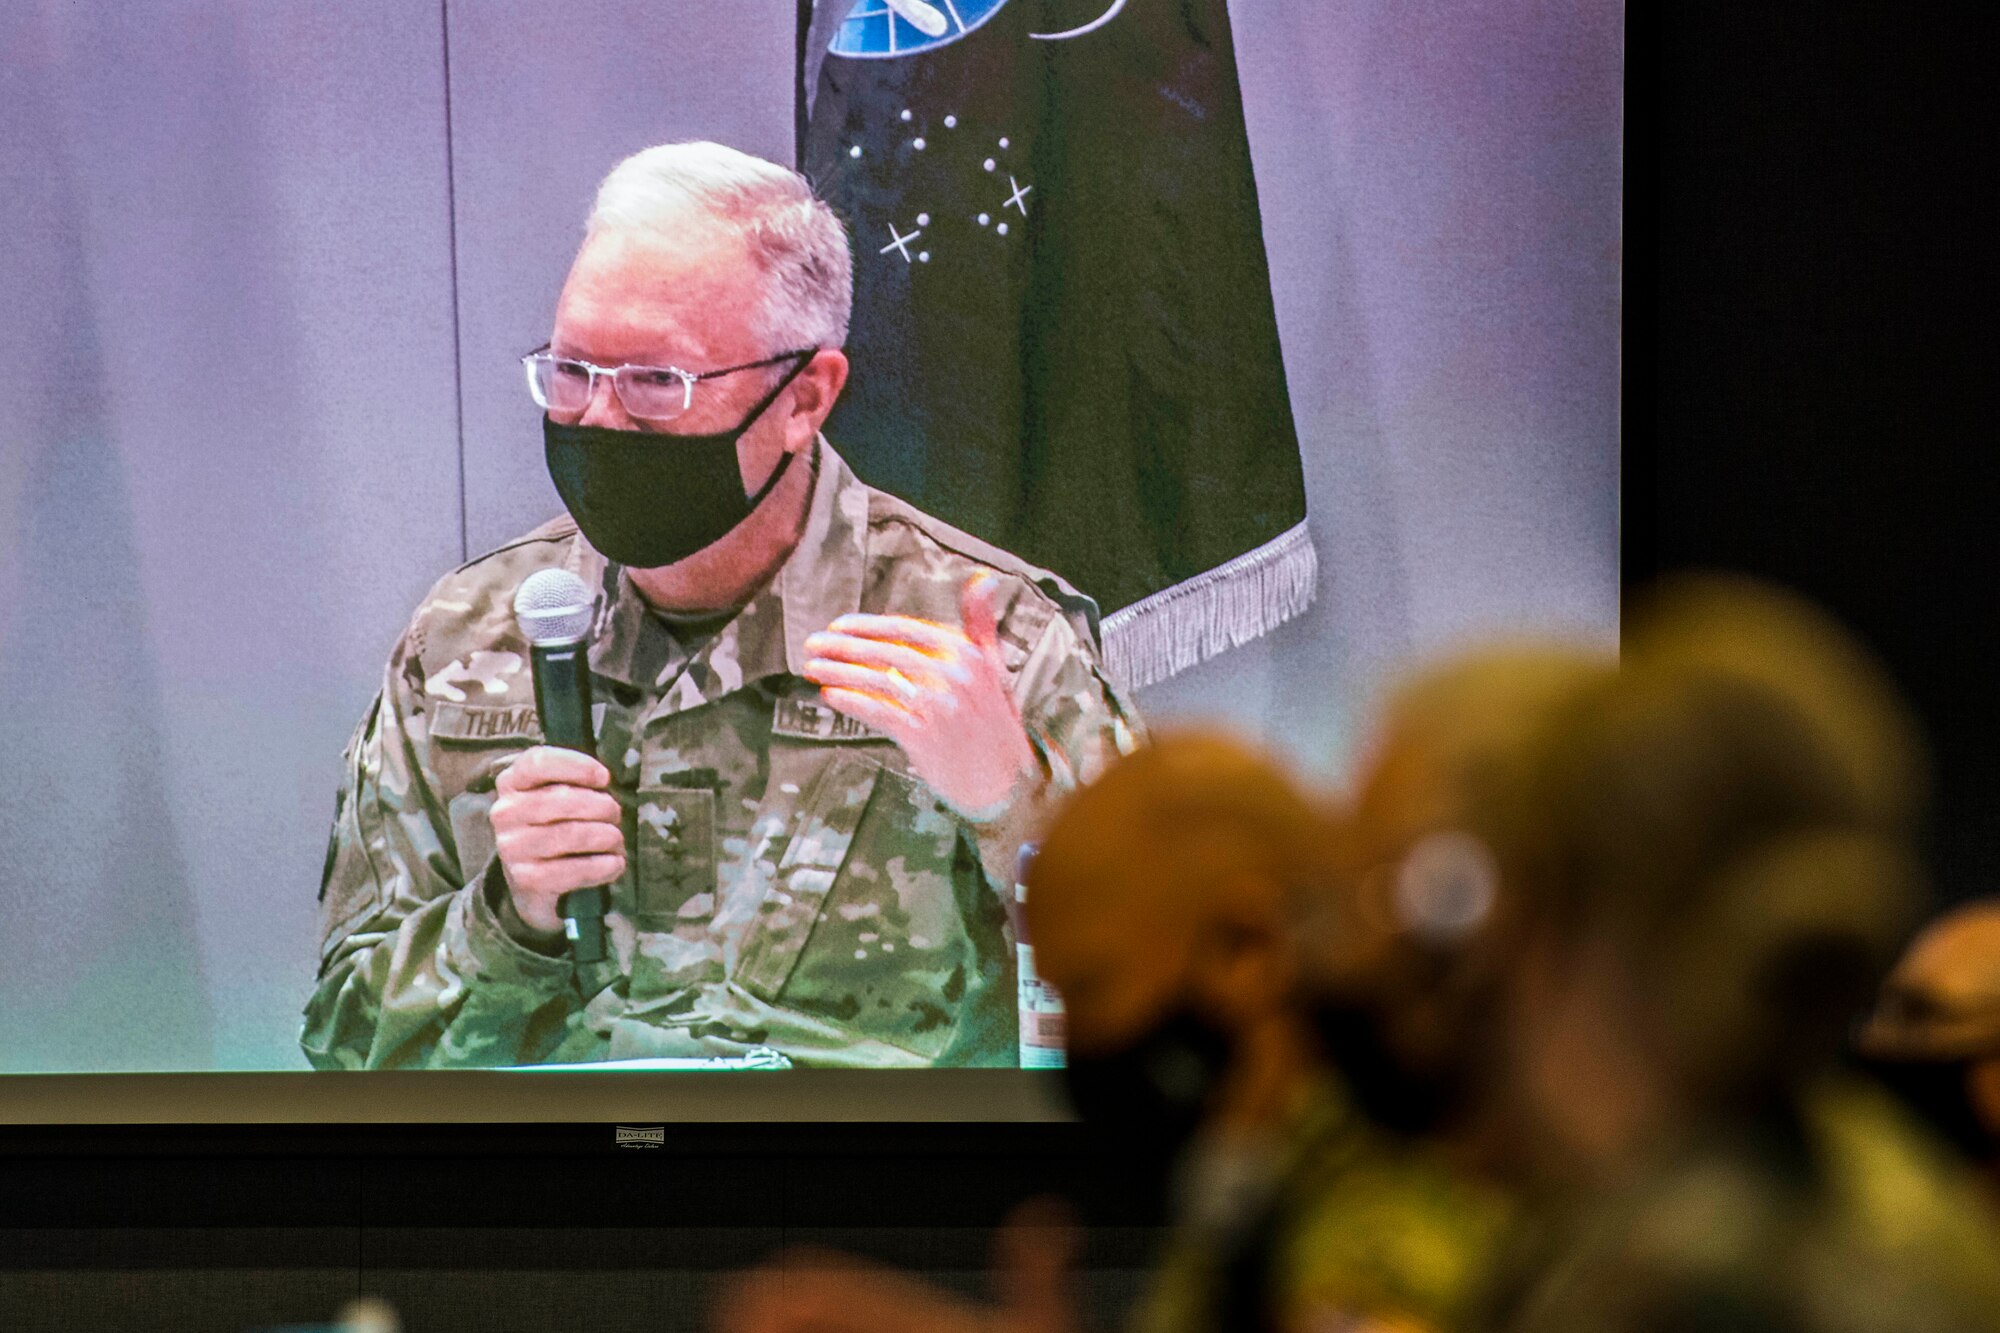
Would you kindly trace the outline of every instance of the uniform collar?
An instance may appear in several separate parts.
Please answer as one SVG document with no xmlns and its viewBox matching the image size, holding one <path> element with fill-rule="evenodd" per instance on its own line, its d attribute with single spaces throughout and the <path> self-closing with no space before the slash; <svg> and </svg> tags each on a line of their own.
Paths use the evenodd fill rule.
<svg viewBox="0 0 2000 1333">
<path fill-rule="evenodd" d="M 808 656 L 803 641 L 839 616 L 858 611 L 866 564 L 869 491 L 822 435 L 815 442 L 816 475 L 800 539 L 772 579 L 689 661 L 682 657 L 666 625 L 653 614 L 623 567 L 607 561 L 579 532 L 569 562 L 575 573 L 602 588 L 605 610 L 589 653 L 595 673 L 639 689 L 661 689 L 699 673 L 701 678 L 692 688 L 708 698 L 765 677 L 782 674 L 801 675 Z"/>
</svg>

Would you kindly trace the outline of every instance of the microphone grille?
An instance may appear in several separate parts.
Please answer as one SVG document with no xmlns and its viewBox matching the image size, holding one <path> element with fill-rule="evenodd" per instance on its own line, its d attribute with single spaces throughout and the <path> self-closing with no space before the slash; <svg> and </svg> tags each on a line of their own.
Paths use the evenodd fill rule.
<svg viewBox="0 0 2000 1333">
<path fill-rule="evenodd" d="M 513 602 L 513 607 L 521 633 L 533 644 L 548 645 L 579 642 L 589 634 L 595 611 L 595 599 L 585 582 L 568 570 L 552 567 L 534 572 L 520 584 Z"/>
</svg>

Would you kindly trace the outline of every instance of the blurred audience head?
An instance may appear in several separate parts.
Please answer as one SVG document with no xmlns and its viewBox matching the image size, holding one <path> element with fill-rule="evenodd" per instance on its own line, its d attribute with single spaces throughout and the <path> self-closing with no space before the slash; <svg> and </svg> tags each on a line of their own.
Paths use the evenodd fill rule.
<svg viewBox="0 0 2000 1333">
<path fill-rule="evenodd" d="M 1535 789 L 1543 741 L 1560 709 L 1614 670 L 1610 656 L 1567 645 L 1493 647 L 1462 656 L 1412 679 L 1391 698 L 1362 759 L 1336 845 L 1339 870 L 1331 891 L 1303 898 L 1296 921 L 1304 944 L 1305 980 L 1323 1050 L 1345 1078 L 1357 1103 L 1381 1125 L 1410 1134 L 1444 1128 L 1468 1110 L 1495 1054 L 1495 993 L 1535 912 L 1536 865 L 1550 830 Z"/>
<path fill-rule="evenodd" d="M 1616 1167 L 1636 1146 L 1689 1123 L 1765 1106 L 1833 1062 L 1907 925 L 1921 885 L 1910 842 L 1921 804 L 1921 750 L 1895 692 L 1855 639 L 1790 595 L 1737 579 L 1686 578 L 1659 587 L 1629 615 L 1620 663 L 1573 646 L 1499 647 L 1470 653 L 1412 680 L 1391 700 L 1360 766 L 1337 842 L 1337 873 L 1301 916 L 1303 975 L 1326 1051 L 1366 1110 L 1392 1129 L 1453 1132 L 1507 1171 L 1585 1175 Z"/>
<path fill-rule="evenodd" d="M 1920 803 L 1920 753 L 1913 728 L 1890 684 L 1854 639 L 1816 610 L 1781 592 L 1736 579 L 1687 578 L 1660 587 L 1628 617 L 1622 670 L 1568 707 L 1550 737 L 1537 789 L 1552 830 L 1540 868 L 1545 918 L 1515 994 L 1518 1085 L 1573 1147 L 1608 1159 L 1666 1128 L 1770 1109 L 1832 1063 L 1890 960 L 1921 894 L 1910 838 Z"/>
<path fill-rule="evenodd" d="M 1160 1148 L 1177 1147 L 1201 1125 L 1251 1124 L 1271 1118 L 1315 1060 L 1309 1031 L 1296 1011 L 1297 946 L 1288 926 L 1286 903 L 1325 874 L 1327 818 L 1275 759 L 1239 740 L 1214 731 L 1162 735 L 1073 797 L 1053 820 L 1029 869 L 1025 919 L 1040 974 L 1062 994 L 1066 1008 L 1069 1086 L 1080 1115 L 1156 1136 Z"/>
<path fill-rule="evenodd" d="M 2000 900 L 1986 899 L 1961 906 L 1922 930 L 1889 976 L 1875 1009 L 1859 1033 L 1857 1045 L 1869 1066 L 1963 1152 L 1990 1167 L 2000 1167 Z"/>
</svg>

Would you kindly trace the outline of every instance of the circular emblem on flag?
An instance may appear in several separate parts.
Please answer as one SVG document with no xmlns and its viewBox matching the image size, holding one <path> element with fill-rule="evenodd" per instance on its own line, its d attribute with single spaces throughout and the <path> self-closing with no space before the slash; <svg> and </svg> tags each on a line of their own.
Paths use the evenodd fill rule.
<svg viewBox="0 0 2000 1333">
<path fill-rule="evenodd" d="M 1008 0 L 859 0 L 835 34 L 829 48 L 829 54 L 857 58 L 890 58 L 911 55 L 946 45 L 979 27 L 1005 6 Z"/>
</svg>

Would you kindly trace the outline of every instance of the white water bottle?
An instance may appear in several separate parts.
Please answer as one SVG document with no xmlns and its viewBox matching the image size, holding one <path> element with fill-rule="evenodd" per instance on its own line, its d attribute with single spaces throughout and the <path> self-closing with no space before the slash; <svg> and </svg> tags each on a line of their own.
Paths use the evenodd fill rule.
<svg viewBox="0 0 2000 1333">
<path fill-rule="evenodd" d="M 1064 1007 L 1058 994 L 1038 977 L 1034 963 L 1034 951 L 1025 929 L 1026 873 L 1037 847 L 1026 843 L 1020 851 L 1011 907 L 1017 942 L 1019 1033 L 1019 1066 L 1025 1069 L 1062 1068 L 1066 1062 L 1064 1040 Z"/>
</svg>

